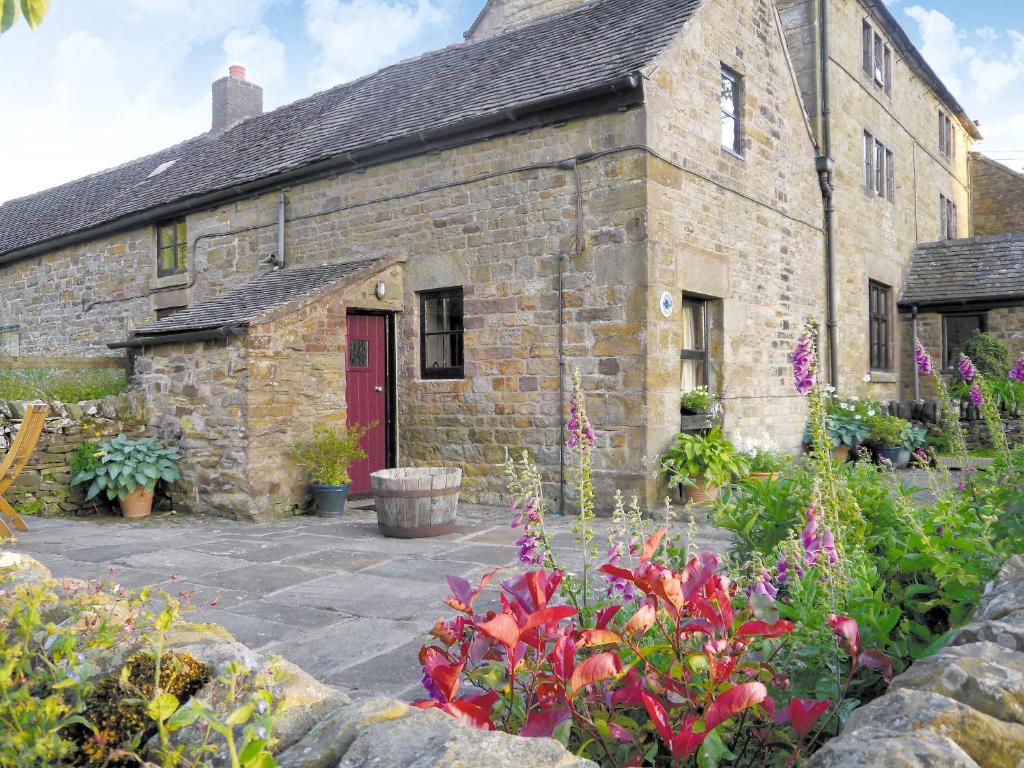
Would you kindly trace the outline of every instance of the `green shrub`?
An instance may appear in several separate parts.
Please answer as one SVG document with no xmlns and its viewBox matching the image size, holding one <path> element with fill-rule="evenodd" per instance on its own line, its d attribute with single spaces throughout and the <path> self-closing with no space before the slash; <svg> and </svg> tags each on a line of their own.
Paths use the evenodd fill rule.
<svg viewBox="0 0 1024 768">
<path fill-rule="evenodd" d="M 881 447 L 900 447 L 903 443 L 904 430 L 908 426 L 908 422 L 898 417 L 884 414 L 876 414 L 867 418 L 868 433 L 867 441 L 873 445 Z"/>
<path fill-rule="evenodd" d="M 336 429 L 320 424 L 314 426 L 312 436 L 308 439 L 293 443 L 290 447 L 290 452 L 296 463 L 307 471 L 312 483 L 327 485 L 343 485 L 352 483 L 348 470 L 353 462 L 365 458 L 367 454 L 359 446 L 362 439 L 369 431 L 377 426 L 376 421 L 364 427 L 357 424 L 348 426 L 344 432 L 339 433 Z"/>
<path fill-rule="evenodd" d="M 729 482 L 735 477 L 741 477 L 749 474 L 749 463 L 745 457 L 737 452 L 731 443 L 722 436 L 721 427 L 716 427 L 705 436 L 679 432 L 674 443 L 662 453 L 660 461 L 662 470 L 668 476 L 670 483 L 690 483 L 698 477 L 702 477 L 713 485 L 720 486 Z"/>
<path fill-rule="evenodd" d="M 99 399 L 121 393 L 126 387 L 126 379 L 123 369 L 90 369 L 72 370 L 52 369 L 0 369 L 0 399 L 17 400 L 35 400 L 58 401 L 68 403 Z"/>
<path fill-rule="evenodd" d="M 1015 361 L 1009 348 L 993 335 L 986 332 L 975 332 L 965 343 L 964 354 L 968 356 L 982 375 L 994 379 L 1005 379 L 1009 370 L 1013 367 Z M 954 375 L 958 380 L 962 380 L 958 372 Z"/>
</svg>

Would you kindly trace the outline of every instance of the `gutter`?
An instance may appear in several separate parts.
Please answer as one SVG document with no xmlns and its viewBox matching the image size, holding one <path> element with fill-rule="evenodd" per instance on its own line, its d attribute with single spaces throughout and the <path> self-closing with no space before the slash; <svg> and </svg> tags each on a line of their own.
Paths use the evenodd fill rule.
<svg viewBox="0 0 1024 768">
<path fill-rule="evenodd" d="M 116 342 L 107 344 L 108 349 L 133 349 L 177 343 L 183 343 L 212 340 L 224 340 L 244 334 L 248 328 L 244 325 L 226 325 L 218 328 L 134 337 L 122 342 Z"/>
<path fill-rule="evenodd" d="M 499 136 L 574 118 L 603 113 L 643 103 L 642 80 L 638 73 L 631 73 L 602 84 L 534 100 L 516 107 L 435 129 L 423 131 L 359 150 L 339 154 L 273 175 L 178 200 L 125 216 L 91 227 L 28 245 L 0 256 L 0 266 L 84 241 L 96 239 L 132 228 L 210 208 L 222 203 L 260 194 L 296 183 L 304 182 L 436 151 L 441 151 Z"/>
</svg>

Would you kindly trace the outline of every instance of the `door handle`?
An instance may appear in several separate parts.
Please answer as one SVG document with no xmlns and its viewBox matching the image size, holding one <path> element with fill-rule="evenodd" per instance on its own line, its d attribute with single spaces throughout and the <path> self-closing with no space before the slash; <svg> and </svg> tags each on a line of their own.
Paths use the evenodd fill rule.
<svg viewBox="0 0 1024 768">
<path fill-rule="evenodd" d="M 375 386 L 374 389 L 377 392 L 383 392 L 383 386 Z"/>
</svg>

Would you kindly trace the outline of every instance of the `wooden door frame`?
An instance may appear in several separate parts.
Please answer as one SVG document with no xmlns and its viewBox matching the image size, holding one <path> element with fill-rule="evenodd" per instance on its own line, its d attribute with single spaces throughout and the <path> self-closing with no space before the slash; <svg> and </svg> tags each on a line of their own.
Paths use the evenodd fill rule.
<svg viewBox="0 0 1024 768">
<path fill-rule="evenodd" d="M 385 345 L 386 355 L 385 378 L 385 468 L 394 468 L 397 464 L 397 407 L 396 364 L 395 311 L 346 308 L 346 316 L 372 316 L 383 317 L 385 321 Z M 351 498 L 366 498 L 373 494 L 353 494 Z M 348 331 L 346 322 L 346 341 L 345 360 L 347 369 L 347 357 Z M 347 406 L 347 377 L 346 379 L 346 410 Z"/>
</svg>

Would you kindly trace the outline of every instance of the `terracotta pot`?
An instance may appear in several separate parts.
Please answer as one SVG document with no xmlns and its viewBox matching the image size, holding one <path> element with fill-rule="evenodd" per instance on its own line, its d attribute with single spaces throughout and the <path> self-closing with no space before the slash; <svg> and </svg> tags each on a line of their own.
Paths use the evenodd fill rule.
<svg viewBox="0 0 1024 768">
<path fill-rule="evenodd" d="M 142 518 L 150 515 L 151 513 L 154 496 L 154 491 L 139 487 L 120 501 L 123 517 L 128 518 Z"/>
<path fill-rule="evenodd" d="M 752 472 L 749 474 L 749 478 L 759 480 L 774 480 L 777 476 L 777 472 Z"/>
<path fill-rule="evenodd" d="M 846 462 L 848 459 L 850 451 L 850 447 L 844 444 L 838 446 L 831 449 L 832 456 L 837 462 L 842 463 Z"/>
<path fill-rule="evenodd" d="M 699 476 L 693 479 L 694 484 L 685 487 L 686 496 L 689 503 L 700 505 L 715 500 L 719 494 L 720 488 L 714 485 L 701 476 Z"/>
</svg>

